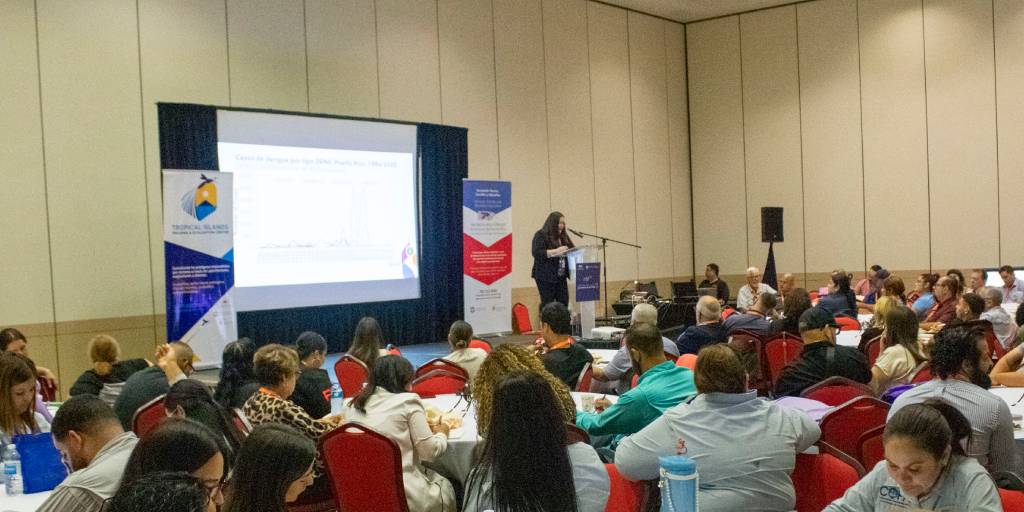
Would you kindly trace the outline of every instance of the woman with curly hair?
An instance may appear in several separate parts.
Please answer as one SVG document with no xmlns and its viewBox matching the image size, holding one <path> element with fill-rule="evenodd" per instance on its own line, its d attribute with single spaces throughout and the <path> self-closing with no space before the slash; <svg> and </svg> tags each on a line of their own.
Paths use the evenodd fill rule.
<svg viewBox="0 0 1024 512">
<path fill-rule="evenodd" d="M 494 406 L 493 397 L 496 384 L 504 376 L 514 370 L 530 370 L 540 374 L 551 387 L 560 406 L 566 422 L 575 423 L 576 407 L 569 389 L 562 381 L 546 370 L 541 360 L 523 347 L 504 343 L 494 348 L 481 365 L 472 386 L 472 393 L 476 406 L 477 423 L 480 435 L 485 437 Z"/>
</svg>

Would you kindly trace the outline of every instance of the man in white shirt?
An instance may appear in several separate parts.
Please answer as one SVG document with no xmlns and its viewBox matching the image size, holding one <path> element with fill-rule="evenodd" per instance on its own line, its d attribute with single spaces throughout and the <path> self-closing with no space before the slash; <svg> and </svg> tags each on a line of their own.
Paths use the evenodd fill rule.
<svg viewBox="0 0 1024 512">
<path fill-rule="evenodd" d="M 1013 318 L 1002 308 L 1001 303 L 1003 295 L 1000 289 L 989 287 L 984 287 L 979 292 L 985 302 L 985 308 L 979 319 L 989 321 L 992 325 L 993 331 L 995 335 L 1004 348 L 1009 349 L 1017 332 L 1017 327 Z"/>
<path fill-rule="evenodd" d="M 1004 284 L 1002 291 L 1003 297 L 1002 302 L 1007 303 L 1011 302 L 1018 303 L 1024 302 L 1024 280 L 1017 279 L 1013 267 L 1009 265 L 1005 265 L 999 268 L 999 274 Z"/>
<path fill-rule="evenodd" d="M 759 294 L 766 292 L 777 294 L 776 290 L 766 284 L 761 282 L 762 276 L 761 271 L 755 267 L 751 267 L 746 270 L 746 276 L 747 284 L 740 288 L 737 297 L 737 310 L 744 312 L 752 306 L 757 300 Z"/>
<path fill-rule="evenodd" d="M 106 500 L 113 496 L 119 488 L 122 475 L 128 460 L 138 440 L 133 433 L 124 431 L 118 418 L 112 409 L 96 396 L 86 394 L 73 397 L 63 404 L 55 415 L 52 430 L 54 443 L 73 472 L 58 486 L 37 512 L 99 512 Z"/>
</svg>

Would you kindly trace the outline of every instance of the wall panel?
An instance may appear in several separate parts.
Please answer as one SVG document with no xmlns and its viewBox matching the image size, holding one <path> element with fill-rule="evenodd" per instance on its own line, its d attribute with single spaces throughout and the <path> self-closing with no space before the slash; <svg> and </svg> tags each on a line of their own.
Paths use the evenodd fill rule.
<svg viewBox="0 0 1024 512">
<path fill-rule="evenodd" d="M 688 59 L 688 75 L 693 193 L 695 264 L 700 270 L 709 262 L 717 262 L 723 274 L 739 274 L 747 267 L 747 220 L 745 196 L 744 141 L 739 22 L 738 16 L 687 25 L 686 48 Z"/>
<path fill-rule="evenodd" d="M 303 2 L 281 2 L 273 0 L 227 0 L 227 17 L 230 83 L 232 106 L 276 109 L 296 111 L 307 111 L 309 104 L 307 82 L 304 6 Z"/>
<path fill-rule="evenodd" d="M 0 217 L 0 240 L 10 241 L 7 249 L 0 252 L 0 326 L 18 322 L 33 323 L 54 321 L 47 218 L 47 203 L 41 126 L 34 1 L 19 0 L 0 3 L 0 70 L 0 116 L 0 158 L 0 204 L 9 205 L 8 214 Z"/>
<path fill-rule="evenodd" d="M 377 15 L 376 19 L 379 59 L 381 116 L 385 118 L 438 123 L 442 120 L 439 67 L 437 3 L 431 0 L 376 0 Z"/>
<path fill-rule="evenodd" d="M 800 67 L 801 135 L 806 237 L 806 272 L 829 272 L 837 267 L 859 272 L 866 268 L 864 257 L 864 204 L 860 101 L 860 86 L 856 0 L 825 0 L 797 5 Z M 842 208 L 832 208 L 832 204 L 841 204 Z"/>
<path fill-rule="evenodd" d="M 797 44 L 795 5 L 741 15 L 740 24 L 743 82 L 743 102 L 747 204 L 748 259 L 751 265 L 763 268 L 767 256 L 768 244 L 761 242 L 761 208 L 768 206 L 784 207 L 784 242 L 776 245 L 774 251 L 779 273 L 804 270 L 803 201 Z"/>
<path fill-rule="evenodd" d="M 861 58 L 862 124 L 864 162 L 866 263 L 893 269 L 930 269 L 928 187 L 928 167 L 922 15 L 920 1 L 903 0 L 894 2 L 859 2 L 859 34 Z"/>
<path fill-rule="evenodd" d="M 1024 237 L 1019 236 L 1020 205 L 1019 192 L 1024 189 L 1024 174 L 1019 170 L 1024 169 L 1024 126 L 1024 82 L 1024 3 L 1017 0 L 995 0 L 994 5 L 996 74 L 998 137 L 999 191 L 996 200 L 999 204 L 1000 246 L 1000 264 L 1024 265 Z M 979 196 L 979 200 L 992 202 L 992 199 Z"/>
<path fill-rule="evenodd" d="M 630 86 L 629 42 L 626 11 L 591 2 L 588 6 L 588 21 L 591 100 L 593 124 L 594 170 L 596 182 L 596 225 L 598 233 L 613 239 L 636 243 L 636 209 Z M 640 278 L 636 249 L 611 243 L 607 251 L 608 279 L 613 280 Z"/>
<path fill-rule="evenodd" d="M 998 203 L 991 200 L 970 201 L 969 207 L 964 208 L 964 192 L 968 190 L 974 198 L 998 198 L 996 157 L 995 86 L 992 4 L 990 0 L 927 0 L 924 4 L 924 28 L 927 83 L 929 173 L 930 179 L 931 258 L 932 268 L 945 269 L 954 267 L 995 266 L 999 260 L 999 227 L 993 220 L 999 217 Z"/>
<path fill-rule="evenodd" d="M 444 124 L 468 127 L 469 173 L 473 179 L 496 179 L 499 174 L 499 169 L 495 79 L 494 70 L 494 38 L 491 3 L 474 0 L 438 0 L 438 15 L 440 42 L 440 78 Z"/>
<path fill-rule="evenodd" d="M 310 111 L 365 117 L 379 117 L 380 111 L 377 65 L 377 38 L 375 18 L 376 11 L 373 0 L 306 0 L 306 41 L 307 47 Z"/>
<path fill-rule="evenodd" d="M 672 221 L 673 247 L 673 276 L 689 276 L 693 271 L 693 245 L 691 192 L 689 158 L 689 146 L 685 46 L 685 35 L 683 26 L 671 23 L 664 23 L 665 41 L 666 76 L 668 124 L 669 135 L 668 139 L 671 189 L 670 206 Z"/>
</svg>

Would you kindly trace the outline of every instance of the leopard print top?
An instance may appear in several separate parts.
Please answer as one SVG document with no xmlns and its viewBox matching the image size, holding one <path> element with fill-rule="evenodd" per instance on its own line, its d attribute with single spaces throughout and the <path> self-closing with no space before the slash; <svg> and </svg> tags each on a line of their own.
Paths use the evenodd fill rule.
<svg viewBox="0 0 1024 512">
<path fill-rule="evenodd" d="M 288 400 L 283 399 L 278 396 L 260 391 L 253 394 L 244 404 L 243 412 L 253 426 L 265 423 L 275 422 L 291 426 L 316 443 L 320 436 L 336 428 L 334 424 L 325 421 L 312 418 L 299 406 Z M 323 462 L 318 451 L 314 466 L 314 475 L 318 477 L 323 474 Z"/>
</svg>

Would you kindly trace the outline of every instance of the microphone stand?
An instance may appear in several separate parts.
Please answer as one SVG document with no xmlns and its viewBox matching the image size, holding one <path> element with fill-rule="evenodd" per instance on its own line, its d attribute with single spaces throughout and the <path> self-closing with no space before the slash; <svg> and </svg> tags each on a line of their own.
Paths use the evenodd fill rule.
<svg viewBox="0 0 1024 512">
<path fill-rule="evenodd" d="M 608 304 L 610 299 L 608 296 L 608 271 L 606 254 L 606 250 L 608 242 L 615 243 L 634 248 L 641 249 L 642 247 L 636 244 L 613 239 L 600 235 L 588 233 L 567 228 L 566 230 L 581 238 L 588 236 L 597 239 L 601 241 L 603 283 L 604 293 L 604 318 L 608 319 Z"/>
</svg>

